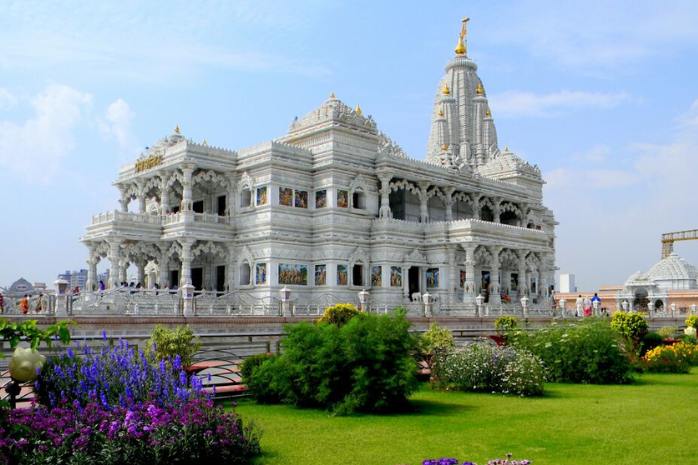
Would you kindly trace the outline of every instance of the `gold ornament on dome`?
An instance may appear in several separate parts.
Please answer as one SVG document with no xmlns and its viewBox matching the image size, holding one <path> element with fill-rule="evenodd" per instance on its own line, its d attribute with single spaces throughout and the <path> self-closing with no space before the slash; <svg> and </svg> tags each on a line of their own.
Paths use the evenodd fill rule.
<svg viewBox="0 0 698 465">
<path fill-rule="evenodd" d="M 441 117 L 445 116 L 444 115 L 444 113 L 442 109 L 441 108 L 438 112 L 438 116 Z"/>
<path fill-rule="evenodd" d="M 476 87 L 476 94 L 480 96 L 483 95 L 484 95 L 484 88 L 481 82 L 478 82 L 477 86 Z"/>
<path fill-rule="evenodd" d="M 471 18 L 465 17 L 462 21 L 462 26 L 461 30 L 455 51 L 456 55 L 464 55 L 468 52 L 465 44 L 465 38 L 467 35 L 467 23 Z"/>
<path fill-rule="evenodd" d="M 486 109 L 485 116 L 487 117 L 491 117 L 491 113 L 489 109 Z"/>
<path fill-rule="evenodd" d="M 442 94 L 445 95 L 450 95 L 450 89 L 448 85 L 446 84 L 444 84 L 441 90 Z"/>
<path fill-rule="evenodd" d="M 174 133 L 179 135 L 180 133 L 181 135 L 181 130 L 179 124 L 177 124 L 174 130 Z"/>
<path fill-rule="evenodd" d="M 363 113 L 361 108 L 359 104 L 357 104 L 354 109 L 354 112 L 359 116 L 363 116 Z"/>
</svg>

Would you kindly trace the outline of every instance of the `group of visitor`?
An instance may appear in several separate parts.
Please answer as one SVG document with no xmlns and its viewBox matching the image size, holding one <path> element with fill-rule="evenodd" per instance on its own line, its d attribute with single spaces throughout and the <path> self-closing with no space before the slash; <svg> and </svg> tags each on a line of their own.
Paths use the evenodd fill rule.
<svg viewBox="0 0 698 465">
<path fill-rule="evenodd" d="M 601 300 L 597 293 L 594 293 L 594 296 L 592 298 L 584 297 L 580 294 L 576 300 L 575 315 L 577 317 L 589 317 L 593 315 L 594 304 L 598 301 L 597 307 L 600 308 L 601 306 Z"/>
</svg>

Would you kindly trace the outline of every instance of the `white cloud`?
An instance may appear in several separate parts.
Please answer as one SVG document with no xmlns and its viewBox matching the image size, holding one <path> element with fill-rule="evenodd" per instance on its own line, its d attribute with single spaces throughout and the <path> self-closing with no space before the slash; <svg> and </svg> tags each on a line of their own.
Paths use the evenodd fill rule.
<svg viewBox="0 0 698 465">
<path fill-rule="evenodd" d="M 63 158 L 72 150 L 75 144 L 75 136 L 74 131 L 91 107 L 92 97 L 88 94 L 63 85 L 50 85 L 30 101 L 35 113 L 23 122 L 4 121 L 0 120 L 0 167 L 30 181 L 44 182 L 51 178 L 57 171 Z"/>
<path fill-rule="evenodd" d="M 532 92 L 518 91 L 509 91 L 494 95 L 490 97 L 491 106 L 497 117 L 545 117 L 554 116 L 566 111 L 589 108 L 609 109 L 633 100 L 627 93 L 623 92 L 610 93 L 563 90 L 545 94 L 536 94 Z"/>
<path fill-rule="evenodd" d="M 102 133 L 105 137 L 115 139 L 123 152 L 133 151 L 134 143 L 131 127 L 132 122 L 135 115 L 128 104 L 121 97 L 110 104 L 107 108 L 104 119 L 106 121 L 99 121 L 99 126 Z"/>
</svg>

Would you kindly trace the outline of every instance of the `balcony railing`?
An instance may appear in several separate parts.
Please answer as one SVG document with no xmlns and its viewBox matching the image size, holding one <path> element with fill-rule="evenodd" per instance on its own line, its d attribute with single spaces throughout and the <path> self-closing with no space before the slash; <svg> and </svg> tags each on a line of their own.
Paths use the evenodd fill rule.
<svg viewBox="0 0 698 465">
<path fill-rule="evenodd" d="M 114 222 L 127 222 L 141 224 L 164 225 L 176 224 L 184 221 L 186 214 L 181 212 L 163 215 L 147 213 L 140 213 L 124 212 L 116 210 L 97 214 L 92 217 L 92 225 L 99 225 Z M 221 216 L 214 213 L 191 213 L 194 222 L 210 224 L 229 224 L 229 216 Z"/>
</svg>

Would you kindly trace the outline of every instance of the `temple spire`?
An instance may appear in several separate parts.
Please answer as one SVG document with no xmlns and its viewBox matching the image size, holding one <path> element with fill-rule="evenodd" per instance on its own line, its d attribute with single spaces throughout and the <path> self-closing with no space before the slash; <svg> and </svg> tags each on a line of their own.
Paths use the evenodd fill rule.
<svg viewBox="0 0 698 465">
<path fill-rule="evenodd" d="M 462 26 L 457 45 L 454 52 L 458 55 L 466 55 L 467 49 L 465 44 L 467 33 L 467 24 L 470 18 L 466 17 L 462 20 Z"/>
</svg>

